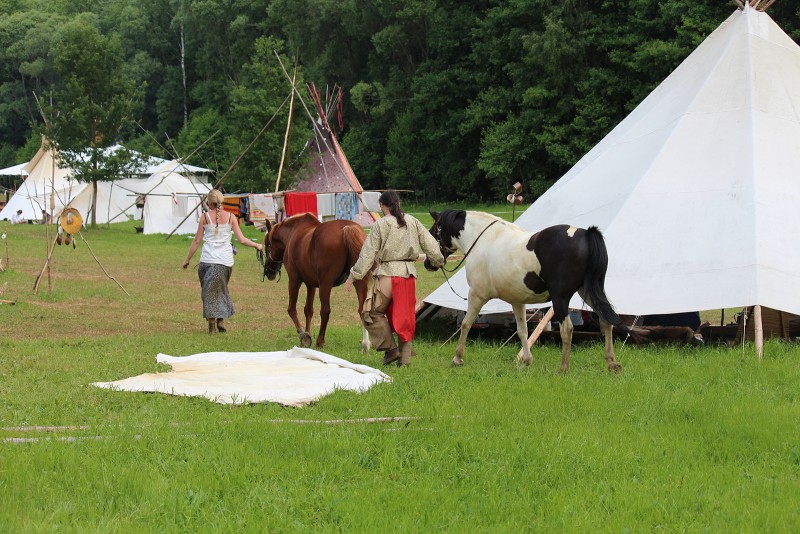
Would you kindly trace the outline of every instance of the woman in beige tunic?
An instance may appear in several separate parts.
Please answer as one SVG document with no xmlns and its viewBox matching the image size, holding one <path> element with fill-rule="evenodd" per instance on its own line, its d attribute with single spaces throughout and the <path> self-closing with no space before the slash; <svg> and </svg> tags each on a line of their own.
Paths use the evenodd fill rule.
<svg viewBox="0 0 800 534">
<path fill-rule="evenodd" d="M 423 225 L 413 216 L 403 213 L 398 194 L 392 190 L 388 190 L 380 195 L 379 204 L 384 216 L 373 224 L 358 260 L 352 269 L 344 287 L 351 292 L 353 279 L 361 280 L 378 263 L 373 272 L 375 278 L 372 301 L 361 317 L 374 349 L 385 352 L 383 364 L 409 365 L 413 354 L 412 347 L 416 323 L 415 311 L 416 299 L 416 262 L 420 253 L 424 252 L 433 266 L 440 267 L 445 262 L 437 242 Z M 397 334 L 399 346 L 393 337 Z"/>
</svg>

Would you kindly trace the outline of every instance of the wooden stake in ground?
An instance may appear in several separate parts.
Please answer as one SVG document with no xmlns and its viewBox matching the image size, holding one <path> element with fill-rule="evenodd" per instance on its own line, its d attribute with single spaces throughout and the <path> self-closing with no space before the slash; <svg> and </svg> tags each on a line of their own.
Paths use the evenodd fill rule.
<svg viewBox="0 0 800 534">
<path fill-rule="evenodd" d="M 758 360 L 761 361 L 763 356 L 764 340 L 761 305 L 754 305 L 754 335 Z"/>
<path fill-rule="evenodd" d="M 1 237 L 3 238 L 1 239 L 5 242 L 5 246 L 6 260 L 5 265 L 7 269 L 10 268 L 9 250 L 8 245 L 8 241 L 6 233 L 3 233 Z"/>
<path fill-rule="evenodd" d="M 55 238 L 54 238 L 47 254 L 45 263 L 35 281 L 33 288 L 34 293 L 38 293 L 39 285 L 44 274 L 47 269 L 49 273 L 49 268 L 51 261 L 52 256 L 58 237 L 57 233 Z M 52 285 L 50 285 L 50 290 L 52 290 Z"/>
<path fill-rule="evenodd" d="M 546 326 L 553 317 L 554 315 L 554 309 L 551 307 L 540 321 L 535 328 L 533 332 L 528 338 L 527 342 L 529 349 L 533 345 L 544 330 Z M 521 360 L 523 356 L 523 350 L 520 350 L 517 356 L 518 359 Z"/>
</svg>

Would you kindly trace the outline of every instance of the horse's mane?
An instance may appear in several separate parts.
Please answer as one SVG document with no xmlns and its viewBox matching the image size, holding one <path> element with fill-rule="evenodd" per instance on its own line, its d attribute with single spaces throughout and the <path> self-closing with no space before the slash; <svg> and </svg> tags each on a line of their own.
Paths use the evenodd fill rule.
<svg viewBox="0 0 800 534">
<path fill-rule="evenodd" d="M 516 229 L 521 230 L 518 226 L 495 215 L 490 213 L 478 211 L 466 211 L 466 213 L 472 215 L 476 215 L 487 219 L 490 221 L 496 221 L 502 224 L 507 227 Z"/>
<path fill-rule="evenodd" d="M 304 212 L 290 216 L 283 220 L 279 224 L 283 226 L 291 226 L 305 221 L 319 223 L 319 220 L 312 214 L 308 212 Z"/>
</svg>

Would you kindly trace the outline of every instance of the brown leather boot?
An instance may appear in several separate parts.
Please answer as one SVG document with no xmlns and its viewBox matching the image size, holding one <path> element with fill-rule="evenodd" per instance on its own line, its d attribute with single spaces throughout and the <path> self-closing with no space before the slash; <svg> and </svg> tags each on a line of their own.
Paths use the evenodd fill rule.
<svg viewBox="0 0 800 534">
<path fill-rule="evenodd" d="M 390 365 L 397 362 L 399 366 L 399 361 L 401 358 L 401 354 L 399 350 L 395 347 L 386 351 L 383 358 L 383 365 Z"/>
<path fill-rule="evenodd" d="M 224 326 L 223 319 L 219 317 L 216 321 L 217 331 L 221 334 L 226 332 L 227 331 L 225 327 Z"/>
<path fill-rule="evenodd" d="M 216 323 L 216 319 L 212 318 L 211 318 L 209 319 L 208 320 L 208 331 L 209 335 L 212 335 L 216 333 L 216 328 L 217 330 Z"/>
<path fill-rule="evenodd" d="M 397 364 L 401 366 L 406 366 L 410 365 L 412 357 L 416 355 L 415 351 L 413 349 L 411 341 L 405 342 L 401 340 L 399 344 L 400 360 Z"/>
</svg>

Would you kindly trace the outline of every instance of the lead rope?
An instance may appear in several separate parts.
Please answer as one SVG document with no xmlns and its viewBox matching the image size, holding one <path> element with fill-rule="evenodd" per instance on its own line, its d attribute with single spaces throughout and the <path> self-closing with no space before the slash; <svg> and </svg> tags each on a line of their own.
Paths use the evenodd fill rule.
<svg viewBox="0 0 800 534">
<path fill-rule="evenodd" d="M 263 251 L 263 249 L 261 250 L 256 249 L 256 256 L 257 260 L 262 267 L 262 271 L 261 280 L 263 282 L 265 278 L 266 274 L 265 265 L 266 260 Z"/>
</svg>

